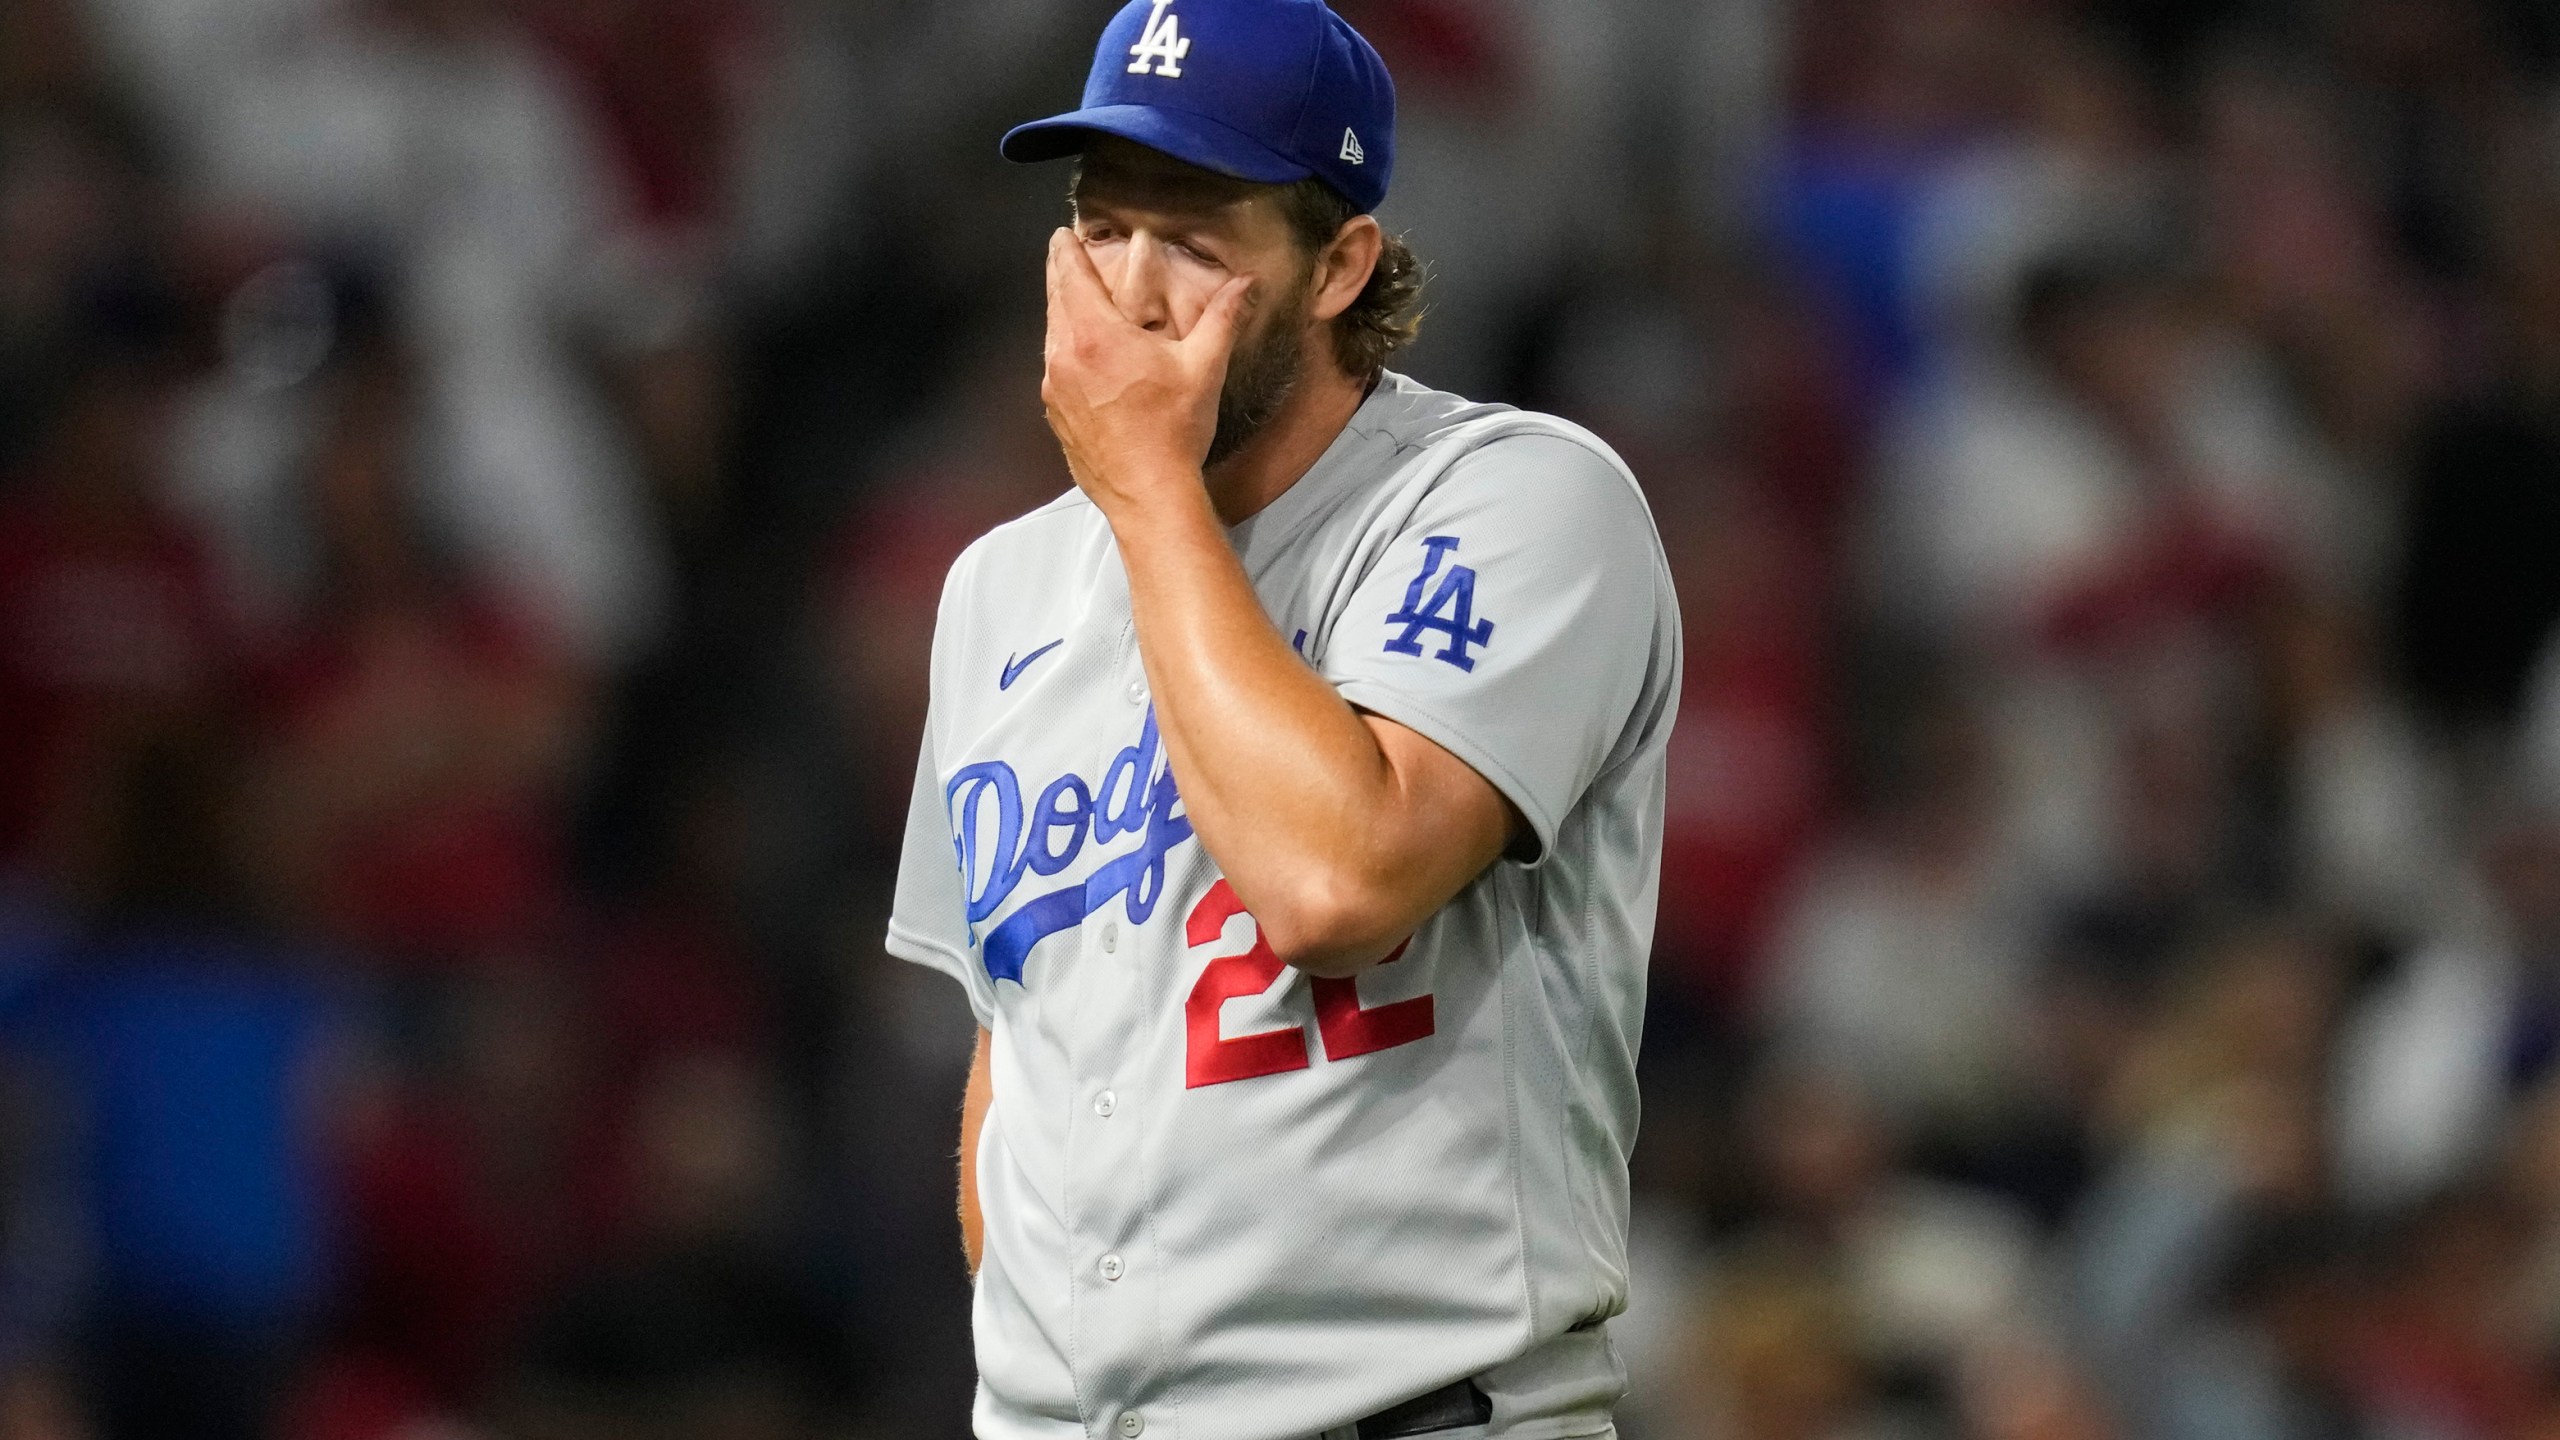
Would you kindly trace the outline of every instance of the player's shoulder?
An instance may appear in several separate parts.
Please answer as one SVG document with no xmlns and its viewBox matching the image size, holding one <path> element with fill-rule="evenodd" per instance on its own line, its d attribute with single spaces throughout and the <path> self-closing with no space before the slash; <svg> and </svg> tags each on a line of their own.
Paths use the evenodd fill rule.
<svg viewBox="0 0 2560 1440">
<path fill-rule="evenodd" d="M 1524 413 L 1508 405 L 1473 401 L 1457 394 L 1433 388 L 1397 371 L 1382 371 L 1370 394 L 1345 427 L 1357 435 L 1391 441 L 1399 450 L 1424 451 L 1449 443 L 1470 425 Z"/>
<path fill-rule="evenodd" d="M 1430 493 L 1421 508 L 1435 514 L 1455 508 L 1501 516 L 1511 524 L 1555 535 L 1613 531 L 1623 542 L 1659 548 L 1649 507 L 1634 473 L 1608 443 L 1584 427 L 1557 416 L 1508 406 L 1472 402 L 1390 372 L 1382 378 L 1379 391 L 1354 422 L 1395 443 L 1402 483 Z"/>
<path fill-rule="evenodd" d="M 1062 554 L 1107 537 L 1107 524 L 1082 490 L 1072 487 L 1032 510 L 998 524 L 971 541 L 955 559 L 945 579 L 945 600 L 988 577 L 1026 577 L 1059 560 Z"/>
<path fill-rule="evenodd" d="M 1399 455 L 1424 460 L 1423 471 L 1459 483 L 1500 486 L 1519 484 L 1529 496 L 1564 503 L 1642 502 L 1640 487 L 1624 461 L 1608 443 L 1582 426 L 1552 414 L 1469 400 L 1389 371 L 1383 375 L 1377 392 L 1352 423 L 1396 444 Z"/>
</svg>

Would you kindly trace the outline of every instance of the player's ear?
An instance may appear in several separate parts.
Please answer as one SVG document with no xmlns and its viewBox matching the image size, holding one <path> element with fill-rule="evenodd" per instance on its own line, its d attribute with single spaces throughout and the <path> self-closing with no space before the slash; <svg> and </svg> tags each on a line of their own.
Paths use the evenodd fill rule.
<svg viewBox="0 0 2560 1440">
<path fill-rule="evenodd" d="M 1309 318 L 1326 323 L 1340 316 L 1354 304 L 1365 289 L 1378 262 L 1383 246 L 1383 233 L 1374 216 L 1363 214 L 1348 219 L 1317 259 Z"/>
</svg>

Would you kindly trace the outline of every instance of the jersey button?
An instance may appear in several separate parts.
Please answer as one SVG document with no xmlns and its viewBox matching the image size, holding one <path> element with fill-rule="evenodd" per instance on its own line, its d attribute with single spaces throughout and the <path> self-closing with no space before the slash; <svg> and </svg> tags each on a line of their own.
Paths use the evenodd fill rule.
<svg viewBox="0 0 2560 1440">
<path fill-rule="evenodd" d="M 1138 1412 L 1130 1411 L 1121 1413 L 1118 1419 L 1116 1429 L 1122 1440 L 1133 1440 L 1142 1435 L 1145 1429 L 1145 1421 Z"/>
<path fill-rule="evenodd" d="M 1102 1256 L 1098 1266 L 1099 1273 L 1106 1281 L 1115 1282 L 1123 1276 L 1125 1269 L 1122 1259 L 1115 1253 Z"/>
<path fill-rule="evenodd" d="M 1094 1111 L 1098 1116 L 1109 1118 L 1116 1110 L 1116 1093 L 1107 1089 L 1098 1094 L 1093 1102 Z"/>
<path fill-rule="evenodd" d="M 1126 692 L 1129 702 L 1135 705 L 1144 704 L 1147 698 L 1147 688 L 1144 681 L 1132 681 Z"/>
<path fill-rule="evenodd" d="M 1114 922 L 1105 924 L 1102 931 L 1102 946 L 1106 953 L 1116 952 L 1117 936 L 1117 926 Z"/>
</svg>

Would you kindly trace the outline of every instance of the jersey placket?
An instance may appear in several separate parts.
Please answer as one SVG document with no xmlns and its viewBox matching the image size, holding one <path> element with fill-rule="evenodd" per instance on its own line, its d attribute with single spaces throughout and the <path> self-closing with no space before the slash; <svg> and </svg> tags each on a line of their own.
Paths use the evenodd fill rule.
<svg viewBox="0 0 2560 1440">
<path fill-rule="evenodd" d="M 1160 1395 L 1156 1358 L 1160 1265 L 1148 1234 L 1145 1135 L 1158 1118 L 1148 1113 L 1146 1005 L 1153 994 L 1142 928 L 1130 922 L 1126 897 L 1116 897 L 1089 916 L 1079 931 L 1070 1056 L 1075 1089 L 1068 1111 L 1066 1223 L 1076 1391 L 1087 1434 L 1097 1440 L 1127 1440 L 1135 1434 L 1169 1436 L 1176 1432 L 1169 1404 L 1140 1402 Z M 1123 618 L 1118 661 L 1100 682 L 1111 687 L 1094 708 L 1122 716 L 1107 733 L 1142 726 L 1149 697 L 1131 623 Z M 1150 927 L 1166 924 L 1174 896 L 1167 894 L 1150 917 Z M 1125 581 L 1110 596 L 1126 613 Z"/>
</svg>

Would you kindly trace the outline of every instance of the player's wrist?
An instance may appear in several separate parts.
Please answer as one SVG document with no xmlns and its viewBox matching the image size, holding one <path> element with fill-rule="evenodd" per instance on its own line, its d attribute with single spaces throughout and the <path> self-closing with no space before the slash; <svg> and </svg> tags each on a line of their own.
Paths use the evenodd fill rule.
<svg viewBox="0 0 2560 1440">
<path fill-rule="evenodd" d="M 1219 525 L 1199 466 L 1166 457 L 1147 456 L 1134 459 L 1115 467 L 1109 484 L 1088 487 L 1097 505 L 1122 541 L 1196 531 L 1204 524 L 1215 529 Z"/>
</svg>

